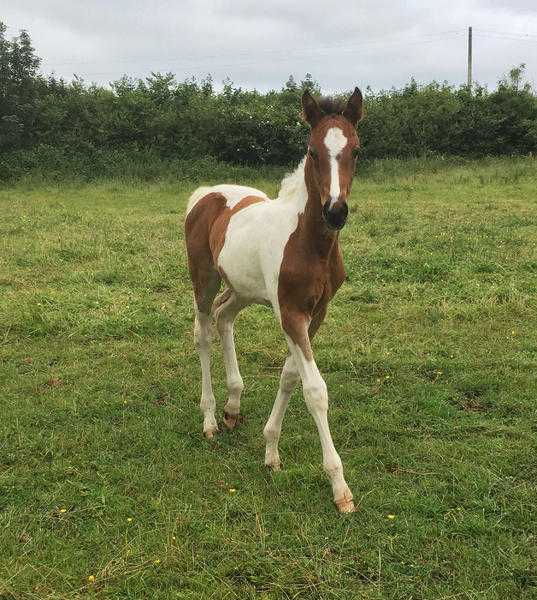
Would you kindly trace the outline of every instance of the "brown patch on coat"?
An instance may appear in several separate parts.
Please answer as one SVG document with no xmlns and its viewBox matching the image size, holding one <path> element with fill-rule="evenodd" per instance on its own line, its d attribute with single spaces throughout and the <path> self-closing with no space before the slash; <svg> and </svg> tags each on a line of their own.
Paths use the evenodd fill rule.
<svg viewBox="0 0 537 600">
<path fill-rule="evenodd" d="M 218 257 L 224 244 L 228 225 L 231 218 L 234 214 L 252 204 L 266 200 L 265 198 L 251 195 L 243 198 L 231 208 L 226 206 L 226 199 L 224 195 L 218 192 L 211 192 L 200 199 L 189 212 L 185 221 L 185 236 L 189 269 L 193 285 L 196 302 L 200 311 L 209 313 L 215 295 L 220 285 L 221 278 L 226 276 L 218 268 Z"/>
<path fill-rule="evenodd" d="M 300 214 L 298 227 L 291 235 L 285 247 L 278 282 L 278 298 L 283 329 L 300 348 L 307 359 L 313 358 L 310 341 L 325 317 L 328 303 L 346 278 L 338 235 L 323 235 L 320 222 L 318 236 L 308 227 L 307 216 Z"/>
<path fill-rule="evenodd" d="M 198 309 L 202 312 L 208 314 L 210 310 L 214 297 L 220 285 L 220 278 L 215 266 L 209 244 L 210 231 L 216 220 L 225 208 L 226 200 L 221 193 L 209 193 L 198 201 L 189 212 L 185 221 L 185 234 L 189 271 L 193 285 L 195 298 Z"/>
</svg>

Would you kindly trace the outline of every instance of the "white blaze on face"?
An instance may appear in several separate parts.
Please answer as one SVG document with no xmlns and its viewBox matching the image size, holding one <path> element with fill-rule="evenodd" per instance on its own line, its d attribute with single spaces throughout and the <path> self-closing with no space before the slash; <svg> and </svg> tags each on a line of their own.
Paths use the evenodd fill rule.
<svg viewBox="0 0 537 600">
<path fill-rule="evenodd" d="M 327 149 L 330 163 L 331 180 L 330 181 L 330 207 L 336 202 L 340 194 L 339 167 L 337 156 L 346 145 L 347 143 L 347 138 L 339 127 L 332 127 L 327 132 L 324 141 L 324 143 Z"/>
</svg>

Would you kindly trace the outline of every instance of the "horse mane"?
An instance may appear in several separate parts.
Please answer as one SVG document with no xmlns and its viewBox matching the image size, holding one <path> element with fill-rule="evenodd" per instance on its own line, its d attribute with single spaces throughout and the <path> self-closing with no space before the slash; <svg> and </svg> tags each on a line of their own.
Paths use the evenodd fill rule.
<svg viewBox="0 0 537 600">
<path fill-rule="evenodd" d="M 294 171 L 286 174 L 282 180 L 278 195 L 278 199 L 282 201 L 292 201 L 297 200 L 305 195 L 307 198 L 307 192 L 304 179 L 304 172 L 306 157 L 304 157 Z"/>
<path fill-rule="evenodd" d="M 339 98 L 329 97 L 322 97 L 318 99 L 318 103 L 319 107 L 325 116 L 342 114 L 345 108 L 346 104 L 343 100 Z"/>
</svg>

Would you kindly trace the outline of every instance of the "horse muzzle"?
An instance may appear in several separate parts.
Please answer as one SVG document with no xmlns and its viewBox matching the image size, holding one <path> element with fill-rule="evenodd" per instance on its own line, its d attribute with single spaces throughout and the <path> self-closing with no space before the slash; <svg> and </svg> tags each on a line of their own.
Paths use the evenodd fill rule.
<svg viewBox="0 0 537 600">
<path fill-rule="evenodd" d="M 325 223 L 330 229 L 337 230 L 341 230 L 347 221 L 348 211 L 348 206 L 345 200 L 338 200 L 333 204 L 329 201 L 325 202 L 322 212 Z"/>
</svg>

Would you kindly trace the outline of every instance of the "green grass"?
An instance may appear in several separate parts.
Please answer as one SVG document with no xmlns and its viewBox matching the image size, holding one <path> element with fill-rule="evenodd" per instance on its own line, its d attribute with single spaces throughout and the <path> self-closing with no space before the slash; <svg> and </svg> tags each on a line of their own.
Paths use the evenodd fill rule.
<svg viewBox="0 0 537 600">
<path fill-rule="evenodd" d="M 274 398 L 287 349 L 268 309 L 252 307 L 241 314 L 236 329 L 238 356 L 246 385 L 243 402 L 244 423 L 233 433 L 221 433 L 213 444 L 201 437 L 202 419 L 198 408 L 200 371 L 192 340 L 192 300 L 182 236 L 182 213 L 191 186 L 184 182 L 21 185 L 0 191 L 0 599 L 120 598 L 183 599 L 521 599 L 537 597 L 537 197 L 537 164 L 534 159 L 493 159 L 477 162 L 378 161 L 356 178 L 349 222 L 341 236 L 349 278 L 332 303 L 326 322 L 315 341 L 316 358 L 330 390 L 330 423 L 359 511 L 344 517 L 335 512 L 329 484 L 323 473 L 317 432 L 297 389 L 286 418 L 280 448 L 285 470 L 273 475 L 265 471 L 262 430 Z M 221 415 L 225 393 L 222 359 L 215 343 L 213 376 Z M 249 181 L 274 194 L 278 181 Z"/>
</svg>

